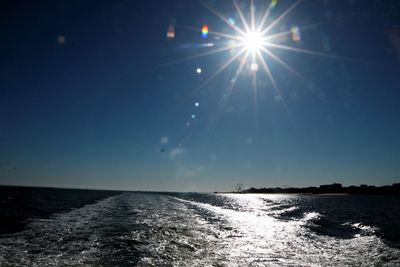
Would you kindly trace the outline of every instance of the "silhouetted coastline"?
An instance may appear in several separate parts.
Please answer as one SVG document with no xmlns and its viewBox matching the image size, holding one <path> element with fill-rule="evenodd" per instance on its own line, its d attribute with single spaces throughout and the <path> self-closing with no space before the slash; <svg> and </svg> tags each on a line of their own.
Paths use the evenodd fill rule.
<svg viewBox="0 0 400 267">
<path fill-rule="evenodd" d="M 359 186 L 354 186 L 354 185 L 346 187 L 339 183 L 334 183 L 326 185 L 321 185 L 318 187 L 307 187 L 301 188 L 291 187 L 283 188 L 279 187 L 271 188 L 255 188 L 253 187 L 239 191 L 235 191 L 231 193 L 272 193 L 305 194 L 340 194 L 363 195 L 400 195 L 400 183 L 395 183 L 391 185 L 381 186 L 377 186 L 362 184 Z"/>
</svg>

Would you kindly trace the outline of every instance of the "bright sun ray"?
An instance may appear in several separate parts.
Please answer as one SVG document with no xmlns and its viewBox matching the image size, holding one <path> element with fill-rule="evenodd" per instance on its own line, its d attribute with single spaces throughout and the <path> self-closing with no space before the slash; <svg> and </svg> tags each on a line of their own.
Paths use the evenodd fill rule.
<svg viewBox="0 0 400 267">
<path fill-rule="evenodd" d="M 233 0 L 234 5 L 237 12 L 246 31 L 247 32 L 251 31 L 250 30 L 250 28 L 245 18 L 244 17 L 243 13 L 240 8 L 236 0 Z M 246 33 L 244 32 L 243 32 L 242 35 Z"/>
<path fill-rule="evenodd" d="M 262 47 L 262 49 L 261 50 L 267 54 L 272 58 L 283 66 L 288 70 L 304 81 L 306 81 L 306 78 L 290 66 L 284 61 L 280 58 L 271 52 L 266 48 Z"/>
<path fill-rule="evenodd" d="M 269 5 L 266 9 L 263 16 L 260 21 L 257 29 L 258 31 L 262 31 L 260 30 L 263 29 L 264 25 L 266 22 L 270 13 L 271 9 L 271 5 Z"/>
<path fill-rule="evenodd" d="M 251 18 L 251 28 L 254 32 L 255 28 L 255 11 L 254 0 L 250 0 L 251 2 L 250 6 Z"/>
<path fill-rule="evenodd" d="M 315 28 L 319 26 L 337 21 L 342 20 L 350 16 L 342 16 L 344 17 L 339 17 L 326 20 L 308 25 L 300 27 L 299 29 L 302 33 L 303 32 L 310 29 Z M 265 39 L 265 41 L 267 41 L 279 38 L 279 37 L 283 37 L 292 34 L 292 31 L 290 30 L 286 30 L 288 31 L 279 32 L 275 34 L 268 35 Z"/>
<path fill-rule="evenodd" d="M 298 0 L 293 4 L 283 13 L 275 20 L 271 23 L 262 31 L 262 35 L 265 35 L 273 28 L 282 20 L 299 4 L 301 0 Z"/>
<path fill-rule="evenodd" d="M 282 103 L 289 117 L 292 119 L 292 117 L 285 100 L 270 70 L 261 53 L 259 51 L 258 56 L 258 57 L 260 60 L 264 69 L 268 76 L 277 94 L 277 95 Z"/>
<path fill-rule="evenodd" d="M 367 61 L 354 59 L 353 58 L 338 56 L 326 53 L 318 52 L 310 50 L 297 48 L 285 45 L 270 43 L 265 43 L 266 46 L 281 49 L 296 52 L 312 55 L 325 57 L 330 58 L 343 60 L 356 62 L 363 63 L 368 63 Z"/>
<path fill-rule="evenodd" d="M 239 66 L 236 71 L 235 75 L 231 80 L 230 84 L 221 98 L 218 104 L 217 112 L 215 118 L 210 123 L 209 128 L 212 129 L 216 126 L 218 121 L 221 116 L 228 101 L 231 93 L 235 86 L 237 81 L 239 78 L 242 72 L 248 57 L 250 53 L 247 51 L 244 56 L 243 60 L 240 62 Z M 237 55 L 239 56 L 243 54 L 244 50 L 243 50 Z"/>
</svg>

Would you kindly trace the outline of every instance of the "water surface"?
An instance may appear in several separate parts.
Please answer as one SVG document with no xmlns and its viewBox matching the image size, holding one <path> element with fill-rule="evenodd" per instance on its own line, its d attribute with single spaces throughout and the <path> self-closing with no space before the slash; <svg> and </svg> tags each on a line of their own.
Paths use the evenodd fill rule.
<svg viewBox="0 0 400 267">
<path fill-rule="evenodd" d="M 400 198 L 388 196 L 340 196 L 232 194 L 150 193 L 106 193 L 99 201 L 87 196 L 96 191 L 88 191 L 85 196 L 77 196 L 72 207 L 38 215 L 26 220 L 23 227 L 0 235 L 0 262 L 4 264 L 34 266 L 59 265 L 133 266 L 163 265 L 170 266 L 273 266 L 373 266 L 377 265 L 400 266 Z M 71 200 L 58 197 L 59 204 L 67 207 Z M 45 202 L 46 195 L 38 196 Z"/>
</svg>

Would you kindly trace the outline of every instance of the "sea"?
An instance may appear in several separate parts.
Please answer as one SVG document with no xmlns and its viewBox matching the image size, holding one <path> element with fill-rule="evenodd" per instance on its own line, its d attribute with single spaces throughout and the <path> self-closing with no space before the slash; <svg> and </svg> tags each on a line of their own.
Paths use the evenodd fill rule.
<svg viewBox="0 0 400 267">
<path fill-rule="evenodd" d="M 309 195 L 277 194 L 216 194 L 210 193 L 130 192 L 14 187 L 0 187 L 0 266 L 400 266 L 400 196 Z"/>
</svg>

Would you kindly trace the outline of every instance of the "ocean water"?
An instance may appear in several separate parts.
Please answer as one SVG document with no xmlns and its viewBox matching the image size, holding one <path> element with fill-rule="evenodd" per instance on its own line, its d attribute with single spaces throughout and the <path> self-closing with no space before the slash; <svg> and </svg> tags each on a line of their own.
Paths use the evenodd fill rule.
<svg viewBox="0 0 400 267">
<path fill-rule="evenodd" d="M 339 196 L 244 194 L 151 193 L 142 193 L 41 189 L 19 189 L 1 188 L 0 211 L 2 231 L 0 235 L 0 265 L 25 266 L 165 266 L 400 266 L 400 198 L 396 196 Z"/>
</svg>

